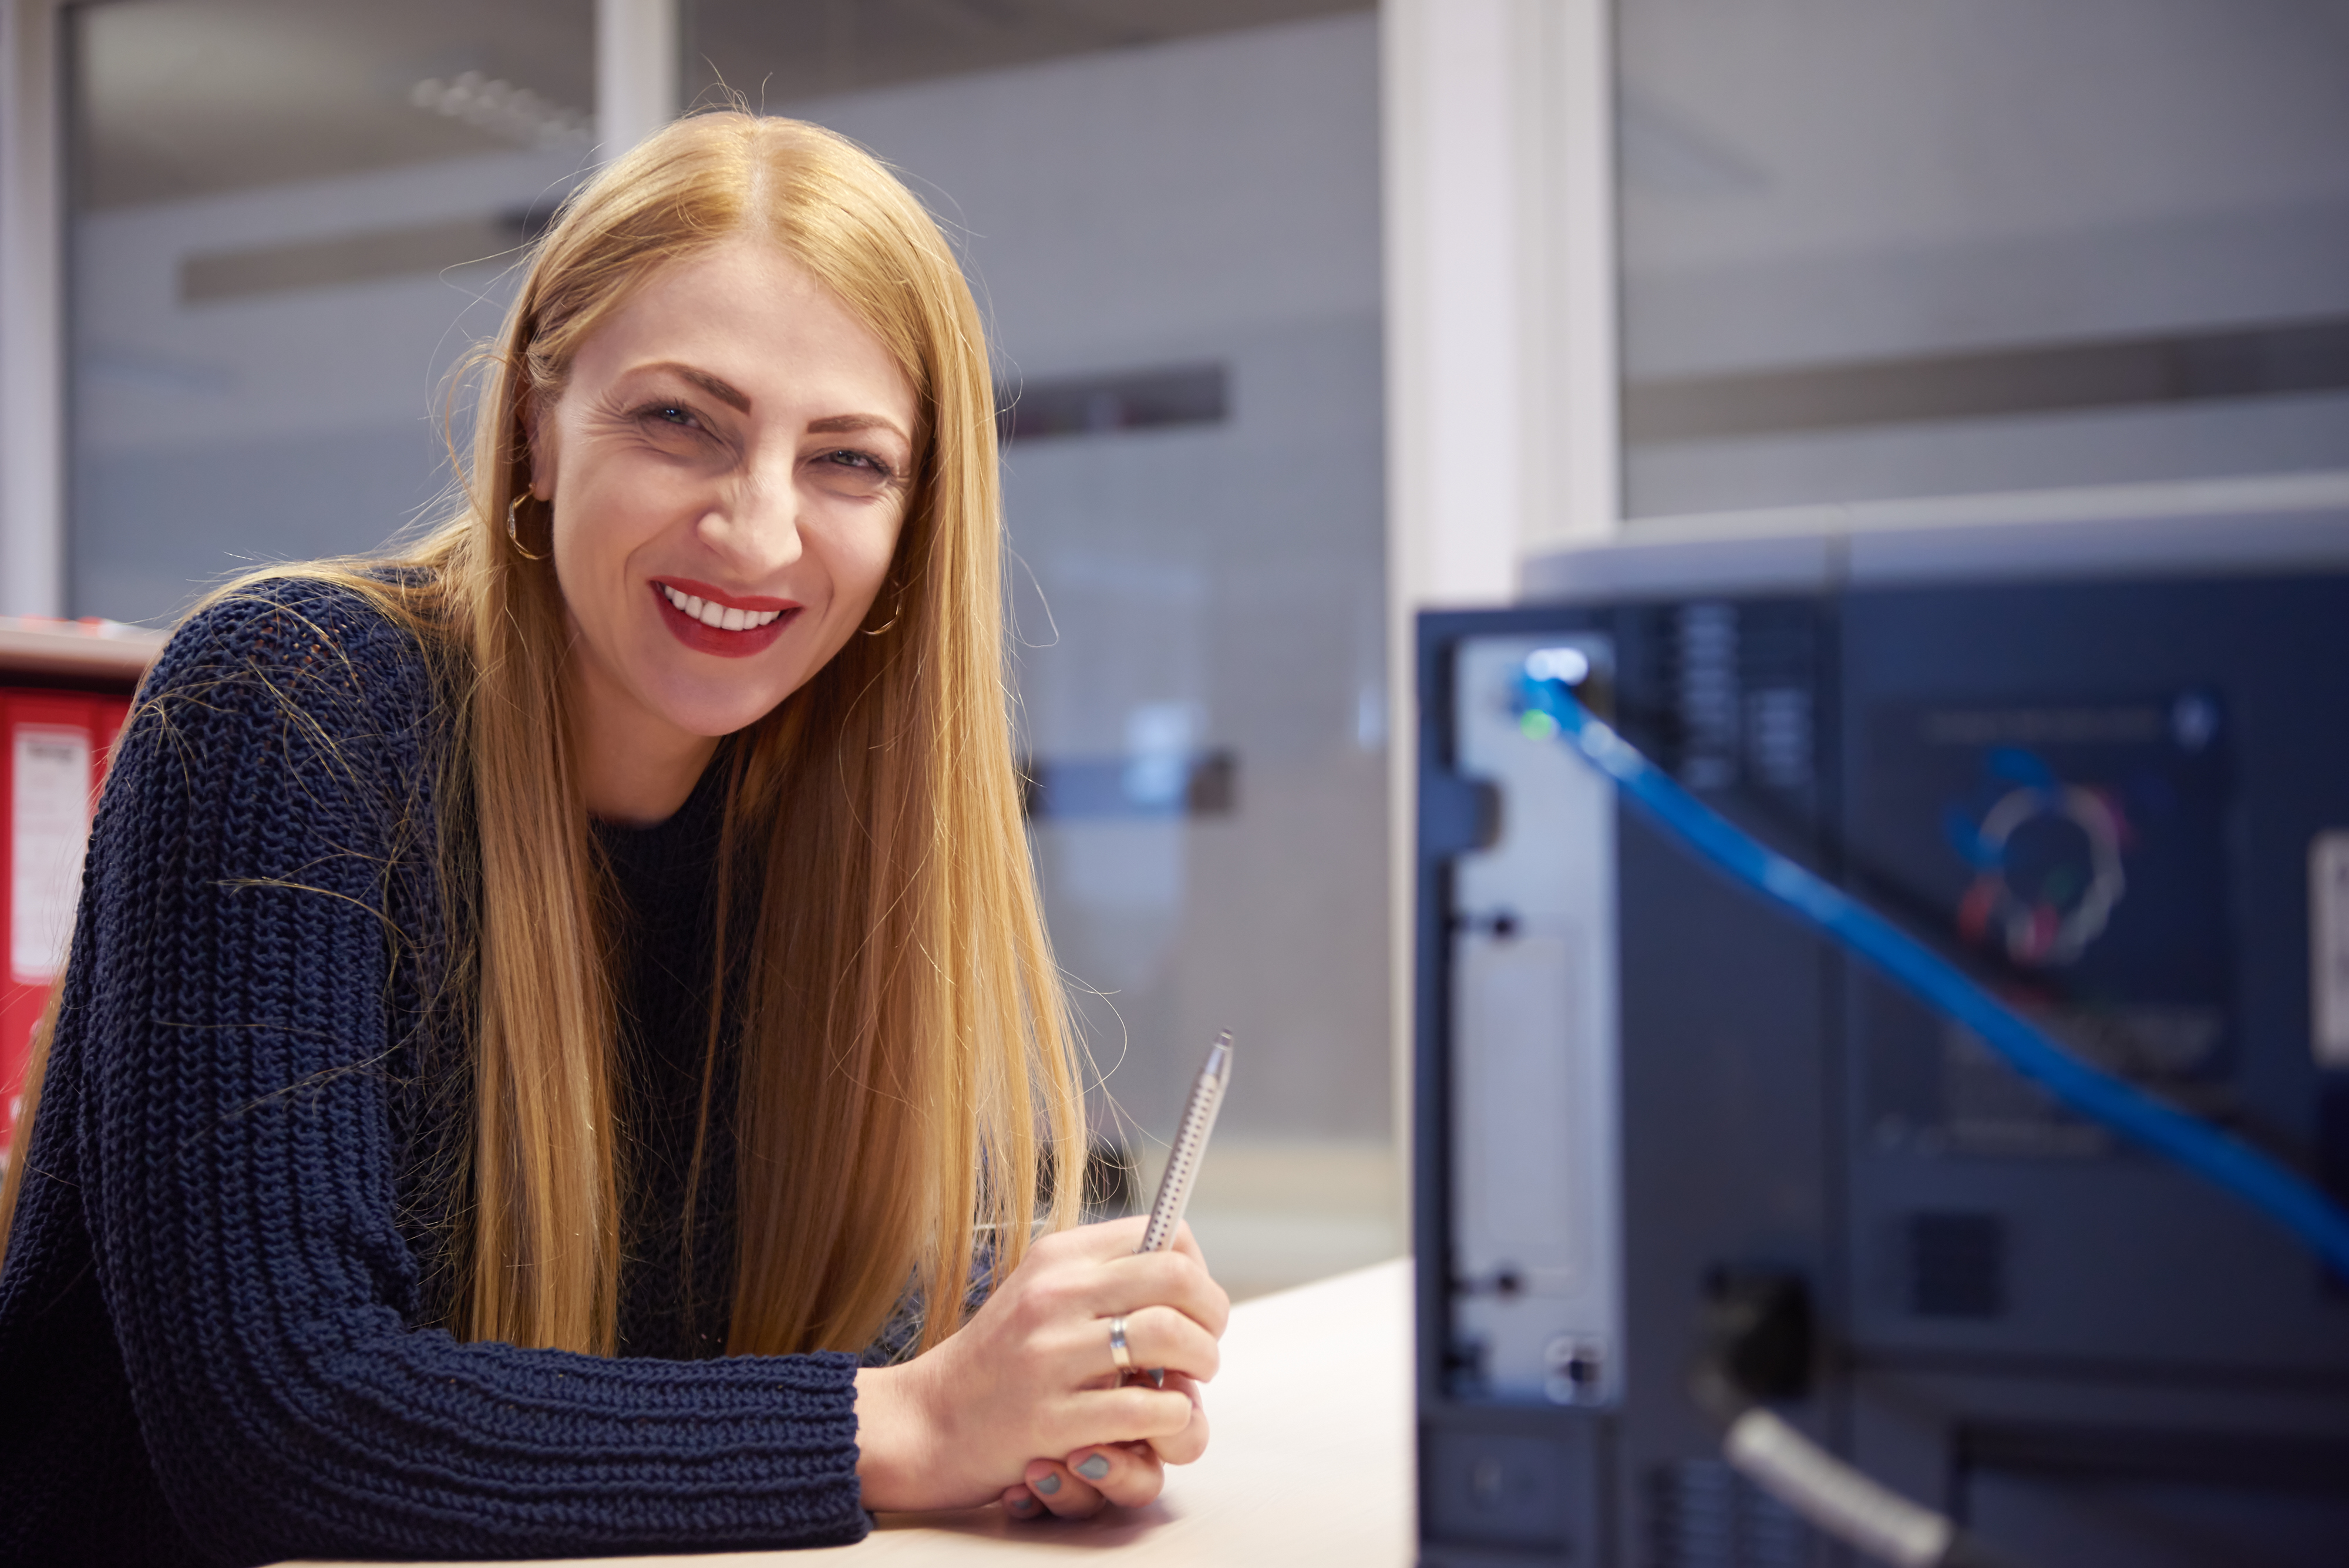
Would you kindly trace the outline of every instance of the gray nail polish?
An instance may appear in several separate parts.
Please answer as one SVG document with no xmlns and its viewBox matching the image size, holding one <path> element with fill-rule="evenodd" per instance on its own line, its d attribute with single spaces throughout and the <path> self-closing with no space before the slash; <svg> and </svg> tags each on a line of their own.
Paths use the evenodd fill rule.
<svg viewBox="0 0 2349 1568">
<path fill-rule="evenodd" d="M 1029 1483 L 1031 1490 L 1047 1496 L 1056 1493 L 1060 1489 L 1061 1484 L 1060 1477 L 1056 1474 L 1049 1473 Z"/>
<path fill-rule="evenodd" d="M 1014 1501 L 1009 1506 L 1013 1511 L 1021 1513 L 1031 1512 L 1038 1505 L 1033 1498 L 1023 1497 Z"/>
<path fill-rule="evenodd" d="M 1106 1456 L 1096 1453 L 1074 1468 L 1076 1472 L 1090 1481 L 1098 1481 L 1105 1478 L 1111 1467 Z"/>
</svg>

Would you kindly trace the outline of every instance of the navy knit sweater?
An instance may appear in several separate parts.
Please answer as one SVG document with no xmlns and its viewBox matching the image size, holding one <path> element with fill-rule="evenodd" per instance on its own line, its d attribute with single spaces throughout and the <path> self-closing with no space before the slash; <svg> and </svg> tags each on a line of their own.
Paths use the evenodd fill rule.
<svg viewBox="0 0 2349 1568">
<path fill-rule="evenodd" d="M 695 1294 L 719 1314 L 686 1316 L 674 1263 L 678 1225 L 730 1230 L 721 1207 L 689 1220 L 672 1208 L 681 1116 L 698 1091 L 700 1016 L 683 1033 L 653 1026 L 708 992 L 691 964 L 624 975 L 650 1201 L 632 1216 L 621 1327 L 624 1359 L 458 1341 L 440 1327 L 447 1196 L 433 1175 L 462 1110 L 429 987 L 443 936 L 433 857 L 435 757 L 446 736 L 430 675 L 409 638 L 347 590 L 295 583 L 211 607 L 171 639 L 118 752 L 93 834 L 57 1032 L 0 1286 L 0 1563 L 262 1563 L 286 1557 L 517 1557 L 841 1542 L 861 1536 L 853 1356 L 720 1357 L 730 1247 L 700 1248 Z M 706 838 L 707 789 L 669 830 L 602 836 L 624 896 L 642 899 Z M 703 1191 L 731 1195 L 723 1138 Z M 660 929 L 665 912 L 638 908 L 636 929 Z"/>
</svg>

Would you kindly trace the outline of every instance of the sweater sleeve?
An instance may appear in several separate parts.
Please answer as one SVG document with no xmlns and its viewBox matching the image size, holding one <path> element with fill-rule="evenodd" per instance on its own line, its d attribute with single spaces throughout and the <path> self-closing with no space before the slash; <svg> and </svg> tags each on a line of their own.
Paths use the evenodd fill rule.
<svg viewBox="0 0 2349 1568">
<path fill-rule="evenodd" d="M 167 1501 L 199 1549 L 218 1558 L 536 1556 L 841 1542 L 865 1531 L 855 1476 L 854 1357 L 827 1355 L 680 1362 L 613 1359 L 471 1342 L 406 1320 L 419 1263 L 400 1236 L 387 867 L 398 827 L 378 775 L 415 765 L 415 728 L 430 687 L 405 635 L 348 591 L 314 587 L 211 609 L 174 639 L 114 763 L 89 860 L 83 1015 L 60 1029 L 84 1056 L 85 1218 L 145 1444 Z"/>
</svg>

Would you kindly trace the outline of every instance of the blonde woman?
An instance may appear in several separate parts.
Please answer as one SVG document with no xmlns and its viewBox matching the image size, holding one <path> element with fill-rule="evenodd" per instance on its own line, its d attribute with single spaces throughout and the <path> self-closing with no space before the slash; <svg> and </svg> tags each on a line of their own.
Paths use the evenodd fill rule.
<svg viewBox="0 0 2349 1568">
<path fill-rule="evenodd" d="M 1136 1257 L 1137 1222 L 1071 1229 L 1081 1093 L 1019 822 L 999 640 L 998 504 L 991 386 L 973 300 L 934 223 L 885 171 L 839 139 L 789 120 L 717 113 L 672 126 L 584 189 L 539 247 L 492 357 L 462 513 L 398 557 L 273 571 L 226 589 L 181 627 L 148 680 L 99 808 L 70 961 L 28 1093 L 30 1134 L 8 1172 L 0 1302 L 0 1560 L 260 1563 L 293 1556 L 518 1556 L 812 1543 L 856 1539 L 871 1511 L 988 1504 L 1031 1517 L 1144 1501 L 1206 1441 L 1195 1386 L 1213 1375 L 1227 1303 L 1192 1246 Z M 1170 1368 L 1165 1389 L 1120 1381 L 1108 1331 L 1119 1317 L 1141 1363 Z"/>
</svg>

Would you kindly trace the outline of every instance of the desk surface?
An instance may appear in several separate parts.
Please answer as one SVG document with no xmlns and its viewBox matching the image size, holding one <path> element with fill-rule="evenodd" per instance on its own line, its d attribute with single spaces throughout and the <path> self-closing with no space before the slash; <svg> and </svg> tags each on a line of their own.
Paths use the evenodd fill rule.
<svg viewBox="0 0 2349 1568">
<path fill-rule="evenodd" d="M 804 1551 L 591 1560 L 643 1568 L 815 1568 L 821 1564 L 1050 1563 L 1068 1568 L 1093 1556 L 1112 1556 L 1123 1565 L 1344 1564 L 1348 1568 L 1398 1568 L 1413 1561 L 1411 1265 L 1401 1259 L 1237 1306 L 1222 1345 L 1222 1371 L 1206 1394 L 1213 1431 L 1209 1451 L 1196 1465 L 1171 1469 L 1162 1499 L 1146 1510 L 1108 1511 L 1090 1521 L 1013 1523 L 997 1508 L 936 1514 L 885 1515 L 866 1541 L 855 1546 Z"/>
</svg>

